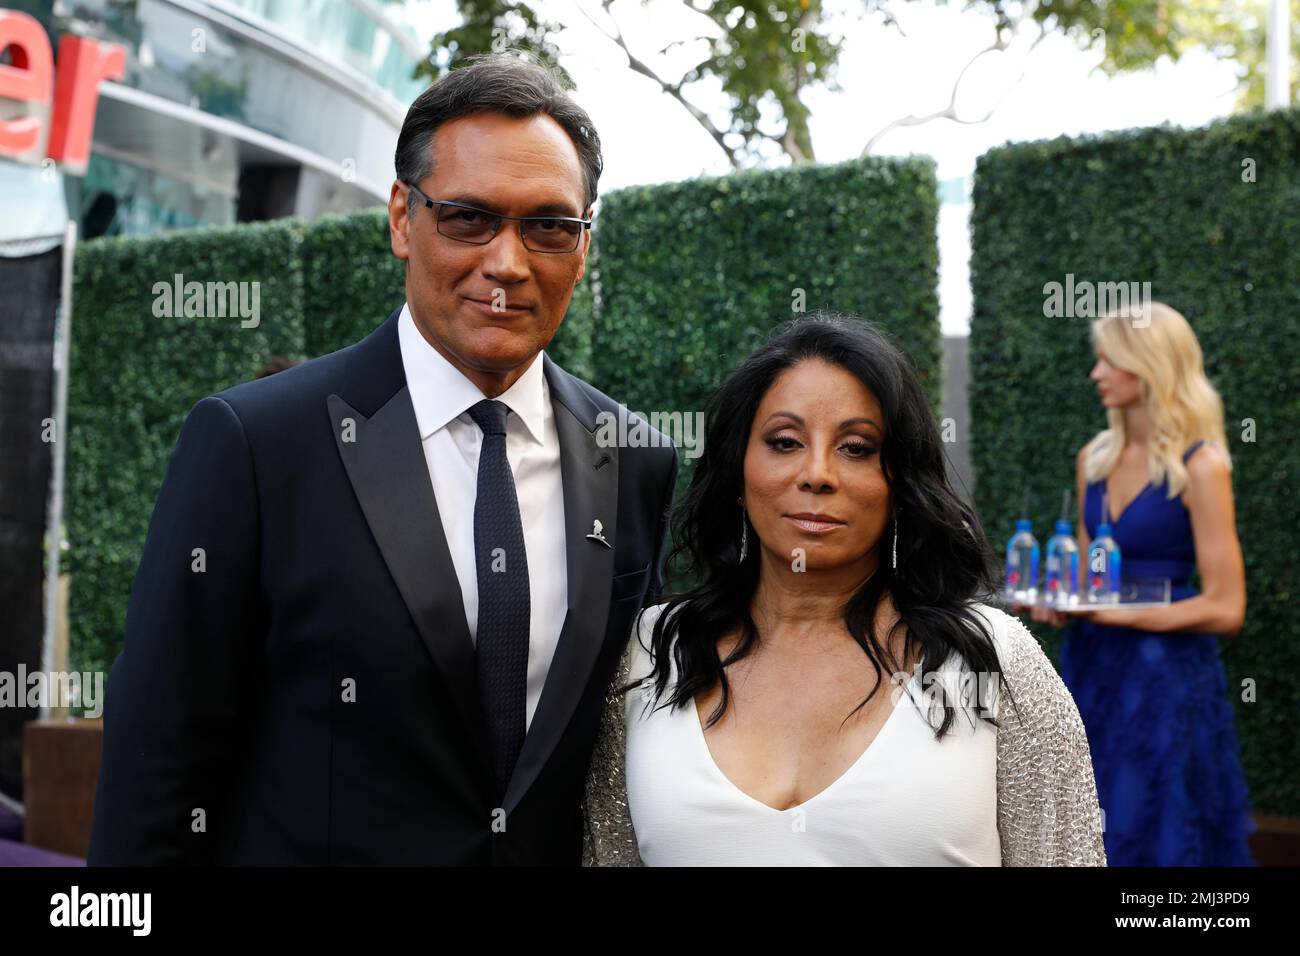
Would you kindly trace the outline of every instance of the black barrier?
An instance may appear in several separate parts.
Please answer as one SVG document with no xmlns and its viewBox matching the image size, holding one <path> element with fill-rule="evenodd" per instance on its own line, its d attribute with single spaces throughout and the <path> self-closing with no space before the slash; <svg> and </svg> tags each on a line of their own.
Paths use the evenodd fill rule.
<svg viewBox="0 0 1300 956">
<path fill-rule="evenodd" d="M 43 253 L 10 258 L 0 255 L 0 673 L 17 674 L 21 665 L 29 673 L 42 668 L 44 541 L 54 437 L 62 439 L 62 426 L 52 429 L 53 353 L 63 251 L 59 246 Z M 39 708 L 26 707 L 26 687 L 15 688 L 14 706 L 0 705 L 0 792 L 20 798 L 22 785 L 21 747 L 24 722 L 40 717 Z"/>
</svg>

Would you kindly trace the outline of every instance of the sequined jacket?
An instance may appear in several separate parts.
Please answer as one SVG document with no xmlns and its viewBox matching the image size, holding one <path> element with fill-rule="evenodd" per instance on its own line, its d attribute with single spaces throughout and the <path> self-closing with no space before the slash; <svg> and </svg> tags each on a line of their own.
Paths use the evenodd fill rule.
<svg viewBox="0 0 1300 956">
<path fill-rule="evenodd" d="M 997 821 L 1003 866 L 1106 866 L 1100 813 L 1087 738 L 1073 697 L 1031 633 L 1019 620 L 998 610 L 980 607 L 1001 634 L 1003 680 L 1010 686 L 1014 706 L 1000 706 L 997 711 Z M 642 866 L 628 808 L 624 767 L 625 725 L 624 698 L 616 691 L 630 680 L 632 637 L 609 690 L 585 790 L 583 866 Z"/>
</svg>

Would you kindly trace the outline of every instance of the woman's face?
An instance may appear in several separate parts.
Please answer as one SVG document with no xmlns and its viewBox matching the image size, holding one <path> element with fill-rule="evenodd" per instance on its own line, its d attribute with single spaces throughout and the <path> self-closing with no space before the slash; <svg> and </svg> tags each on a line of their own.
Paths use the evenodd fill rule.
<svg viewBox="0 0 1300 956">
<path fill-rule="evenodd" d="M 876 398 L 858 378 L 841 367 L 810 358 L 781 373 L 761 400 L 752 425 L 744 459 L 742 496 L 751 522 L 768 557 L 785 564 L 795 562 L 800 548 L 807 569 L 829 569 L 860 563 L 866 576 L 876 569 L 876 548 L 891 518 L 892 496 L 881 466 L 880 448 L 884 439 L 882 410 Z"/>
<path fill-rule="evenodd" d="M 1098 349 L 1096 362 L 1089 375 L 1090 379 L 1096 383 L 1102 405 L 1107 408 L 1121 408 L 1141 401 L 1141 377 L 1133 373 L 1117 368 L 1110 363 L 1103 352 Z"/>
</svg>

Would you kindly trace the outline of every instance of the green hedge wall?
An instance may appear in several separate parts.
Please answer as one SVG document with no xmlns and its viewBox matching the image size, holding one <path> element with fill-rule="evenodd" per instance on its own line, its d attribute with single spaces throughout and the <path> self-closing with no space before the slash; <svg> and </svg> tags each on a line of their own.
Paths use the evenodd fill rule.
<svg viewBox="0 0 1300 956">
<path fill-rule="evenodd" d="M 77 669 L 106 670 L 120 649 L 128 596 L 157 493 L 180 429 L 191 407 L 204 396 L 249 378 L 272 354 L 303 355 L 302 272 L 282 265 L 298 260 L 304 232 L 296 223 L 243 226 L 237 233 L 210 231 L 176 233 L 157 238 L 119 238 L 90 241 L 79 247 L 75 261 L 74 312 L 70 348 L 65 533 L 70 545 L 67 566 L 72 582 L 69 613 L 72 654 Z M 155 283 L 173 284 L 177 272 L 187 281 L 259 282 L 260 325 L 244 329 L 238 316 L 194 318 L 154 316 Z"/>
<path fill-rule="evenodd" d="M 385 212 L 379 210 L 317 221 L 206 230 L 146 239 L 110 239 L 87 242 L 78 249 L 69 413 L 67 537 L 71 544 L 71 643 L 77 667 L 106 670 L 120 649 L 129 592 L 152 509 L 184 417 L 199 398 L 249 378 L 273 354 L 301 358 L 328 353 L 364 337 L 403 301 L 404 267 L 390 252 Z M 940 388 L 935 177 L 928 160 L 871 160 L 612 192 L 602 201 L 585 276 L 548 354 L 569 371 L 592 382 L 635 411 L 702 411 L 709 390 L 776 325 L 791 318 L 792 290 L 805 288 L 807 312 L 822 307 L 861 313 L 895 334 L 914 359 L 936 404 Z M 151 309 L 153 283 L 179 271 L 188 279 L 262 282 L 261 326 L 245 331 L 232 319 L 157 318 Z M 691 464 L 683 457 L 682 490 Z"/>
<path fill-rule="evenodd" d="M 796 167 L 622 190 L 605 197 L 600 216 L 594 355 L 598 386 L 636 411 L 702 411 L 710 391 L 776 327 L 794 318 L 795 289 L 803 289 L 805 312 L 826 308 L 861 315 L 896 336 L 913 360 L 937 409 L 941 386 L 937 286 L 937 187 L 933 163 L 927 159 L 894 160 L 873 157 L 834 165 Z"/>
<path fill-rule="evenodd" d="M 312 356 L 323 355 L 362 339 L 377 327 L 404 301 L 405 264 L 391 253 L 386 208 L 349 215 L 326 217 L 310 225 L 304 241 L 301 265 L 304 282 L 304 305 L 308 352 Z"/>
<path fill-rule="evenodd" d="M 1300 661 L 1300 635 L 1295 606 L 1300 597 L 1292 571 L 1300 561 L 1300 444 L 1300 285 L 1300 110 L 1236 117 L 1196 131 L 1165 127 L 1073 140 L 1061 139 L 994 149 L 979 159 L 974 186 L 971 355 L 972 458 L 977 477 L 977 500 L 988 532 L 999 544 L 1009 537 L 1026 489 L 1036 530 L 1044 537 L 1057 513 L 1062 489 L 1072 487 L 1076 450 L 1106 423 L 1088 374 L 1093 362 L 1088 318 L 1044 318 L 1044 284 L 1053 281 L 1151 281 L 1151 296 L 1180 310 L 1193 325 L 1205 353 L 1208 374 L 1224 398 L 1239 530 L 1245 557 L 1249 608 L 1242 634 L 1221 644 L 1256 812 L 1300 814 L 1300 738 L 1293 725 L 1300 708 L 1300 687 L 1291 677 Z M 1250 677 L 1257 685 L 1256 703 L 1241 702 L 1241 682 Z M 1255 441 L 1243 441 L 1244 419 L 1255 420 Z M 1060 648 L 1058 635 L 1041 633 L 1052 654 Z M 1245 160 L 1254 160 L 1254 182 L 1243 181 Z"/>
</svg>

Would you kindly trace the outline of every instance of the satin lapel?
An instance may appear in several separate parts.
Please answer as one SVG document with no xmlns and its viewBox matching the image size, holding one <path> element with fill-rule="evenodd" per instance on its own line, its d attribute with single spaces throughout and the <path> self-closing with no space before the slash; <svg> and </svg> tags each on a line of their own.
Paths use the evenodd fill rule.
<svg viewBox="0 0 1300 956">
<path fill-rule="evenodd" d="M 369 527 L 425 645 L 441 673 L 487 779 L 491 779 L 488 737 L 478 692 L 474 649 L 465 616 L 463 599 L 437 507 L 408 389 L 405 384 L 369 418 L 334 394 L 327 401 L 338 450 Z"/>
<path fill-rule="evenodd" d="M 618 546 L 618 448 L 599 446 L 596 433 L 598 409 L 573 378 L 553 364 L 543 352 L 544 367 L 550 391 L 560 445 L 566 549 L 568 611 L 532 722 L 503 803 L 507 814 L 513 811 L 547 762 L 568 725 L 583 694 L 605 637 L 610 602 L 615 550 L 587 537 L 599 519 L 605 539 Z"/>
</svg>

